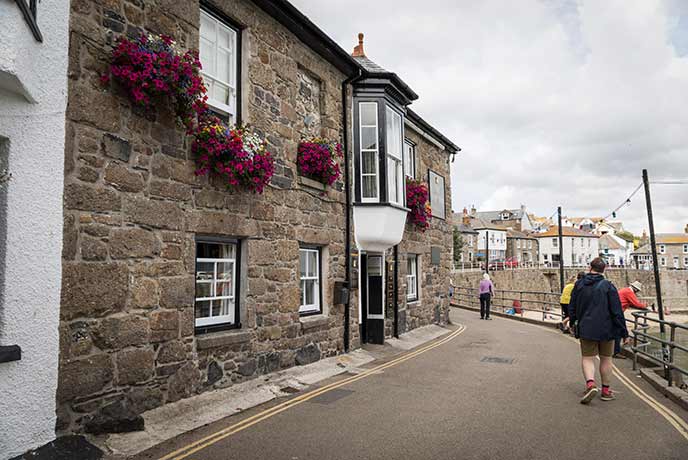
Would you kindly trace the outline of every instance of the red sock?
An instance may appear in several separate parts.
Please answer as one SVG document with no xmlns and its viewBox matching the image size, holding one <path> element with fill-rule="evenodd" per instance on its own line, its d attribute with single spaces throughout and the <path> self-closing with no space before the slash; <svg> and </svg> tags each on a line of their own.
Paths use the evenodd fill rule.
<svg viewBox="0 0 688 460">
<path fill-rule="evenodd" d="M 586 387 L 589 388 L 594 387 L 595 385 L 595 381 L 592 379 L 586 381 Z"/>
<path fill-rule="evenodd" d="M 602 385 L 602 392 L 603 394 L 607 394 L 611 393 L 610 386 L 608 385 Z"/>
</svg>

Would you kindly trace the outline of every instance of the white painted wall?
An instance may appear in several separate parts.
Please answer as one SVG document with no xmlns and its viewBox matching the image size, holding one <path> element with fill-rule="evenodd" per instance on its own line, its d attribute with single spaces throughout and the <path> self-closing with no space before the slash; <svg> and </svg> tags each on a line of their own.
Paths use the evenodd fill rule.
<svg viewBox="0 0 688 460">
<path fill-rule="evenodd" d="M 593 259 L 599 255 L 599 242 L 597 237 L 573 237 L 563 236 L 563 252 L 564 266 L 585 266 Z M 559 238 L 555 236 L 553 237 L 542 237 L 538 238 L 540 252 L 539 257 L 540 263 L 552 263 L 552 255 L 559 253 L 558 245 L 555 247 L 554 240 Z"/>
<path fill-rule="evenodd" d="M 6 213 L 6 235 L 0 235 L 0 251 L 0 269 L 5 275 L 0 280 L 0 345 L 19 345 L 22 350 L 22 360 L 0 364 L 0 460 L 10 458 L 54 439 L 56 395 L 59 346 L 58 334 L 61 274 L 63 177 L 67 81 L 69 1 L 44 1 L 38 4 L 38 22 L 44 39 L 43 43 L 36 42 L 15 2 L 2 0 L 0 4 L 0 17 L 3 23 L 0 51 L 0 136 L 9 147 L 8 165 L 13 178 L 5 185 Z"/>
</svg>

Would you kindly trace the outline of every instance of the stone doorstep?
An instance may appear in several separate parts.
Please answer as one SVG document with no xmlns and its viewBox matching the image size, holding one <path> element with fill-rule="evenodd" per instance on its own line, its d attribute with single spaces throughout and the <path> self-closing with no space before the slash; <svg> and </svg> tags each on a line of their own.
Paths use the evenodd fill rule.
<svg viewBox="0 0 688 460">
<path fill-rule="evenodd" d="M 640 374 L 644 380 L 651 384 L 654 388 L 677 404 L 685 410 L 688 411 L 688 392 L 685 391 L 675 386 L 669 387 L 667 381 L 663 378 L 656 374 L 657 370 L 662 370 L 663 369 L 655 366 L 654 368 L 646 368 L 640 369 Z"/>
<path fill-rule="evenodd" d="M 292 392 L 281 390 L 288 387 L 302 391 L 314 384 L 345 372 L 356 374 L 361 372 L 361 367 L 381 357 L 388 356 L 390 349 L 402 352 L 434 339 L 450 331 L 434 324 L 413 330 L 397 339 L 387 339 L 385 349 L 378 353 L 359 349 L 349 353 L 321 360 L 307 365 L 297 366 L 253 379 L 227 388 L 210 391 L 153 409 L 142 414 L 145 421 L 144 431 L 88 437 L 92 442 L 114 458 L 128 458 L 163 442 L 204 425 L 209 424 L 280 397 L 289 396 Z"/>
</svg>

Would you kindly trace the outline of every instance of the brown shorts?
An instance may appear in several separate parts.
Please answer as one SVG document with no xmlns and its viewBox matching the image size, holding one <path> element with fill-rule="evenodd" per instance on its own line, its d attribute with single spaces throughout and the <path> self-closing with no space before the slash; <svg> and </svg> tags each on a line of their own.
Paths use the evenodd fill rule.
<svg viewBox="0 0 688 460">
<path fill-rule="evenodd" d="M 597 355 L 605 357 L 612 357 L 614 349 L 614 341 L 595 341 L 583 339 L 580 339 L 580 343 L 582 356 L 587 357 L 597 356 Z"/>
</svg>

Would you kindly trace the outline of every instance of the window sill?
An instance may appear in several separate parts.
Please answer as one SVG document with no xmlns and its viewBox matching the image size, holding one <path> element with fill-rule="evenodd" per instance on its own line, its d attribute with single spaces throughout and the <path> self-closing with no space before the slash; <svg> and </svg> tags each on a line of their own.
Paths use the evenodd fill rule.
<svg viewBox="0 0 688 460">
<path fill-rule="evenodd" d="M 231 331 L 212 332 L 196 337 L 197 350 L 202 350 L 229 346 L 246 343 L 250 341 L 253 335 L 250 331 L 240 330 L 229 330 Z"/>
<path fill-rule="evenodd" d="M 299 175 L 298 178 L 300 184 L 305 186 L 319 191 L 324 192 L 326 191 L 326 185 L 313 179 L 311 179 L 307 177 Z"/>
<path fill-rule="evenodd" d="M 420 304 L 420 299 L 416 298 L 418 299 L 408 300 L 407 298 L 406 304 L 409 305 L 415 305 Z"/>
<path fill-rule="evenodd" d="M 318 328 L 325 327 L 329 324 L 329 318 L 321 313 L 319 314 L 313 314 L 309 316 L 304 316 L 300 317 L 300 322 L 302 326 L 302 331 L 307 331 Z"/>
</svg>

